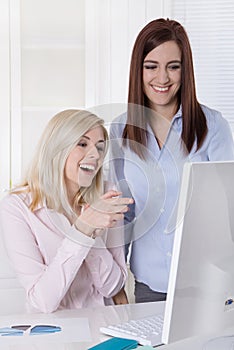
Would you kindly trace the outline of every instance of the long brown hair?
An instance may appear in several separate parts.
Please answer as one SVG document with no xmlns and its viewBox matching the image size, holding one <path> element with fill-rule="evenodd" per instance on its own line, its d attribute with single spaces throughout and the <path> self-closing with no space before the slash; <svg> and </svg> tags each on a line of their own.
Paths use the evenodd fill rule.
<svg viewBox="0 0 234 350">
<path fill-rule="evenodd" d="M 201 146 L 207 133 L 207 127 L 206 118 L 197 99 L 196 94 L 192 53 L 187 33 L 181 24 L 174 20 L 160 18 L 152 21 L 145 26 L 140 32 L 137 37 L 133 48 L 130 67 L 128 102 L 128 113 L 127 122 L 123 132 L 123 139 L 125 146 L 128 139 L 129 141 L 129 147 L 144 160 L 144 148 L 136 146 L 140 144 L 147 147 L 147 130 L 146 126 L 147 122 L 145 115 L 145 107 L 149 107 L 148 100 L 143 90 L 143 62 L 148 53 L 158 46 L 165 42 L 174 40 L 180 48 L 182 57 L 181 78 L 181 86 L 178 95 L 178 105 L 182 105 L 183 120 L 182 125 L 182 133 L 181 138 L 189 154 L 195 142 L 196 142 L 197 151 Z M 137 122 L 136 115 L 134 106 L 137 106 Z"/>
</svg>

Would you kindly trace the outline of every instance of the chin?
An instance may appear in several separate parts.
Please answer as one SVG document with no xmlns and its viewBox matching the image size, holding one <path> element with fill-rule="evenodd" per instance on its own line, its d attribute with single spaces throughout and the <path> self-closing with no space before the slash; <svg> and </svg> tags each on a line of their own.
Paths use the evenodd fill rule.
<svg viewBox="0 0 234 350">
<path fill-rule="evenodd" d="M 85 181 L 82 183 L 81 181 L 80 186 L 81 187 L 87 188 L 90 187 L 92 185 L 93 179 L 89 180 L 91 181 Z"/>
<path fill-rule="evenodd" d="M 96 174 L 94 174 L 90 175 L 92 174 L 84 176 L 83 176 L 78 179 L 79 186 L 82 187 L 87 188 L 85 187 L 90 187 L 92 184 L 95 178 Z"/>
</svg>

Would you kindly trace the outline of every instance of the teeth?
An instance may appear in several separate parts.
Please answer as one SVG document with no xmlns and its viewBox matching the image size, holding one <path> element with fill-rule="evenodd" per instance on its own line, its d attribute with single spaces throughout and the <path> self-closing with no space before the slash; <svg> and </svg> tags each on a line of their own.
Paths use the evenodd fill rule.
<svg viewBox="0 0 234 350">
<path fill-rule="evenodd" d="M 154 86 L 154 89 L 161 92 L 167 91 L 169 88 L 170 87 L 160 87 Z"/>
<path fill-rule="evenodd" d="M 81 168 L 85 170 L 87 170 L 94 171 L 95 170 L 95 166 L 88 164 L 81 164 L 80 167 Z"/>
</svg>

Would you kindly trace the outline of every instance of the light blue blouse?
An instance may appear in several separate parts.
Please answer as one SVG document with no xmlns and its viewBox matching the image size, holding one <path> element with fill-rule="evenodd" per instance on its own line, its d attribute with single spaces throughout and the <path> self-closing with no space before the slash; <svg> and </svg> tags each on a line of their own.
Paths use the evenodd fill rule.
<svg viewBox="0 0 234 350">
<path fill-rule="evenodd" d="M 147 127 L 149 134 L 146 160 L 142 160 L 127 146 L 122 146 L 122 134 L 126 121 L 126 113 L 118 117 L 112 122 L 110 129 L 111 148 L 110 155 L 110 177 L 122 191 L 124 196 L 132 196 L 135 202 L 125 219 L 125 224 L 126 243 L 132 243 L 130 251 L 130 268 L 137 281 L 145 283 L 153 290 L 161 292 L 167 291 L 176 219 L 177 204 L 180 188 L 180 183 L 184 162 L 227 160 L 234 160 L 234 147 L 232 133 L 228 123 L 219 112 L 202 105 L 207 120 L 208 132 L 201 148 L 197 152 L 195 144 L 189 155 L 186 155 L 183 149 L 180 136 L 182 131 L 182 113 L 181 108 L 174 117 L 164 146 L 160 149 L 151 128 Z"/>
</svg>

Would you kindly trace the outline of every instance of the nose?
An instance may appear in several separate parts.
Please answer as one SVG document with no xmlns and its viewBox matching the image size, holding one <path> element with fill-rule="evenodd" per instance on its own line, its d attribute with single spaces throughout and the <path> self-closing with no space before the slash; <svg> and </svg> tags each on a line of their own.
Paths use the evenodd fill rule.
<svg viewBox="0 0 234 350">
<path fill-rule="evenodd" d="M 92 145 L 89 150 L 88 152 L 88 156 L 91 158 L 99 159 L 100 157 L 99 153 L 95 145 Z"/>
<path fill-rule="evenodd" d="M 162 84 L 162 85 L 167 83 L 169 81 L 169 77 L 168 72 L 166 68 L 167 67 L 160 67 L 157 73 L 157 78 L 156 76 L 157 82 L 158 83 Z"/>
</svg>

